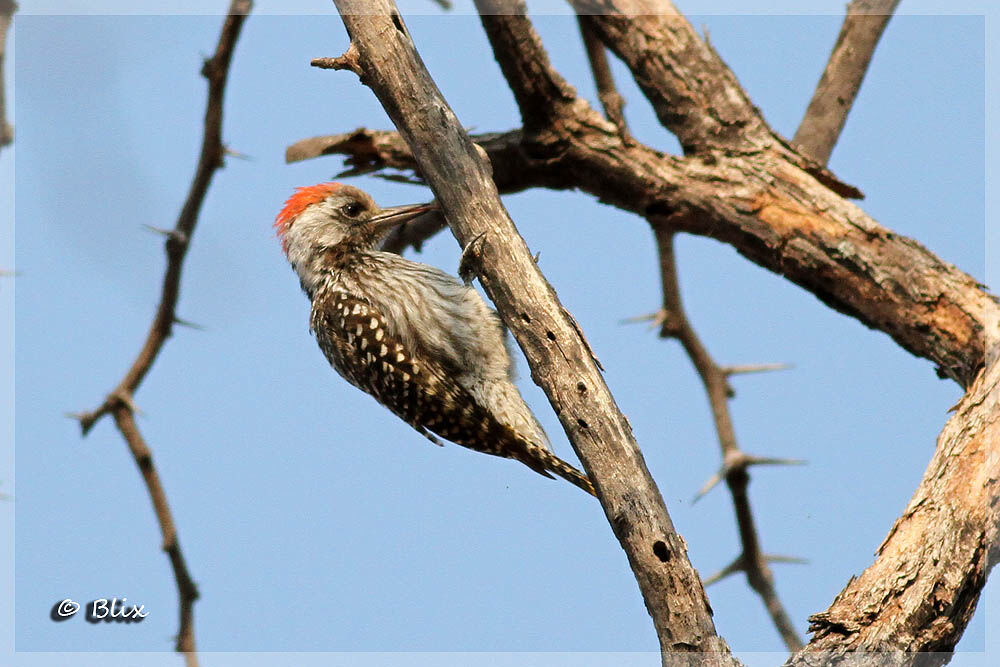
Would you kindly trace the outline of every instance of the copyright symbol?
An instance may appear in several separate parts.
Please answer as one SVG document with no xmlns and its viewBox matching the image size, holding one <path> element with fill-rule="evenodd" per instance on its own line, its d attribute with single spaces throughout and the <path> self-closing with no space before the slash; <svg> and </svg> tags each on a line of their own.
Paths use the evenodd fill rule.
<svg viewBox="0 0 1000 667">
<path fill-rule="evenodd" d="M 50 618 L 57 622 L 64 621 L 73 616 L 80 608 L 80 604 L 68 598 L 55 603 L 50 613 Z"/>
</svg>

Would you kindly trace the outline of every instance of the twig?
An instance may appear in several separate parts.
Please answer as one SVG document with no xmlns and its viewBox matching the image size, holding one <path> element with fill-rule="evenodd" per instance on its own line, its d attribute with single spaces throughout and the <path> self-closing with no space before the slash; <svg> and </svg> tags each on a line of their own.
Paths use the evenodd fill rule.
<svg viewBox="0 0 1000 667">
<path fill-rule="evenodd" d="M 221 130 L 224 92 L 233 51 L 244 21 L 252 6 L 251 0 L 232 0 L 214 55 L 203 63 L 202 74 L 208 79 L 209 89 L 204 124 L 204 133 L 199 162 L 189 192 L 173 230 L 169 232 L 165 243 L 168 263 L 163 282 L 161 301 L 142 349 L 122 380 L 97 409 L 76 415 L 85 436 L 103 415 L 110 413 L 127 443 L 146 484 L 163 537 L 163 549 L 169 557 L 179 592 L 180 620 L 175 649 L 184 655 L 188 667 L 198 666 L 193 623 L 193 604 L 199 595 L 181 551 L 173 518 L 162 486 L 152 461 L 152 452 L 142 437 L 135 421 L 134 394 L 148 372 L 175 324 L 180 321 L 175 314 L 182 266 L 190 238 L 196 226 L 199 211 L 215 171 L 222 166 L 224 150 L 221 140 Z"/>
<path fill-rule="evenodd" d="M 221 140 L 221 131 L 224 93 L 233 50 L 244 20 L 252 5 L 252 0 L 233 0 L 214 55 L 203 63 L 202 74 L 208 80 L 209 90 L 204 123 L 204 131 L 199 160 L 189 192 L 173 229 L 166 233 L 165 246 L 168 262 L 163 281 L 160 302 L 141 351 L 118 385 L 96 409 L 78 415 L 83 434 L 87 434 L 97 421 L 112 410 L 122 397 L 133 395 L 150 369 L 167 338 L 171 335 L 179 293 L 181 271 L 192 234 L 198 221 L 199 212 L 215 171 L 223 166 L 224 147 Z"/>
<path fill-rule="evenodd" d="M 166 495 L 152 459 L 152 452 L 143 438 L 136 424 L 133 409 L 122 401 L 113 408 L 112 415 L 129 448 L 146 484 L 159 523 L 162 536 L 162 549 L 167 553 L 175 578 L 179 596 L 179 628 L 174 650 L 184 654 L 187 667 L 197 667 L 198 661 L 196 651 L 193 621 L 193 605 L 200 595 L 185 562 Z"/>
<path fill-rule="evenodd" d="M 723 478 L 727 479 L 738 520 L 743 551 L 733 567 L 744 571 L 751 586 L 761 597 L 789 652 L 797 651 L 803 645 L 777 595 L 772 576 L 760 549 L 747 492 L 749 477 L 747 469 L 751 459 L 738 450 L 727 401 L 733 394 L 727 379 L 734 372 L 757 372 L 784 367 L 772 365 L 724 369 L 716 364 L 700 341 L 684 312 L 679 289 L 673 243 L 674 232 L 662 229 L 657 232 L 663 278 L 664 308 L 650 319 L 661 326 L 661 336 L 671 336 L 679 339 L 698 371 L 707 391 L 719 440 L 726 465 L 695 497 L 695 502 Z M 608 118 L 616 125 L 623 144 L 629 146 L 634 143 L 627 129 L 622 111 L 623 101 L 617 90 L 607 60 L 604 47 L 594 30 L 589 16 L 578 15 L 578 22 L 602 105 Z M 757 459 L 757 463 L 765 461 L 773 463 L 778 459 Z"/>
<path fill-rule="evenodd" d="M 628 146 L 634 143 L 629 131 L 623 114 L 624 100 L 617 90 L 606 55 L 606 50 L 590 23 L 589 15 L 577 15 L 579 27 L 597 89 L 599 99 L 608 119 L 616 125 L 620 137 L 623 143 Z"/>
<path fill-rule="evenodd" d="M 14 136 L 12 127 L 7 120 L 6 108 L 4 66 L 7 33 L 12 21 L 12 17 L 19 7 L 13 0 L 0 0 L 0 149 L 12 143 Z"/>
<path fill-rule="evenodd" d="M 790 652 L 798 651 L 803 645 L 774 588 L 773 577 L 761 549 L 748 494 L 749 477 L 748 468 L 752 463 L 773 462 L 778 460 L 747 456 L 741 451 L 738 445 L 728 404 L 732 391 L 728 383 L 727 374 L 714 360 L 706 349 L 686 316 L 680 291 L 674 248 L 675 231 L 667 226 L 654 226 L 659 256 L 663 296 L 660 336 L 674 338 L 681 343 L 701 378 L 707 393 L 724 462 L 723 472 L 712 478 L 696 499 L 724 477 L 730 490 L 737 520 L 742 549 L 742 553 L 730 567 L 744 571 L 750 586 L 761 597 L 774 624 Z"/>
<path fill-rule="evenodd" d="M 822 164 L 826 164 L 838 139 L 868 68 L 874 51 L 881 36 L 900 0 L 852 0 L 848 6 L 846 16 L 827 64 L 793 140 L 803 152 Z"/>
</svg>

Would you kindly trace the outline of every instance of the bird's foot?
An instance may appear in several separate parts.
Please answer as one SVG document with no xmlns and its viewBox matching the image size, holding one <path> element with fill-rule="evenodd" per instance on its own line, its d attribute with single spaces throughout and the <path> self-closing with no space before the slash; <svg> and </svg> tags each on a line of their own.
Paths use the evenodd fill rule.
<svg viewBox="0 0 1000 667">
<path fill-rule="evenodd" d="M 480 267 L 481 250 L 483 241 L 486 235 L 486 231 L 476 236 L 464 247 L 459 261 L 458 270 L 458 275 L 462 279 L 466 286 L 470 286 Z"/>
</svg>

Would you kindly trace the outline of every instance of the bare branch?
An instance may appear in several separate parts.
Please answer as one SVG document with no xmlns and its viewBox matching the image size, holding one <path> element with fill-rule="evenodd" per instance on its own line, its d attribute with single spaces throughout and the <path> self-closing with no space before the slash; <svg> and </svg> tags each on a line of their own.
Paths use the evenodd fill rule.
<svg viewBox="0 0 1000 667">
<path fill-rule="evenodd" d="M 708 43 L 700 38 L 689 23 L 668 0 L 569 0 L 580 13 L 602 11 L 591 16 L 591 24 L 601 39 L 628 67 L 663 125 L 676 135 L 687 155 L 750 155 L 763 151 L 771 152 L 808 173 L 828 188 L 844 197 L 862 198 L 863 194 L 853 186 L 842 182 L 820 164 L 796 152 L 786 140 L 772 130 L 752 103 L 732 72 Z"/>
<path fill-rule="evenodd" d="M 463 244 L 485 232 L 478 256 L 479 278 L 524 351 L 535 379 L 547 394 L 597 491 L 610 524 L 627 554 L 659 636 L 665 660 L 675 664 L 703 664 L 707 652 L 717 664 L 733 664 L 727 646 L 717 636 L 700 582 L 689 562 L 682 539 L 674 531 L 664 504 L 645 466 L 626 419 L 618 409 L 580 333 L 543 276 L 501 204 L 488 167 L 446 103 L 421 62 L 392 1 L 335 0 L 357 50 L 364 77 L 408 143 L 457 238 Z M 494 18 L 491 41 L 501 62 L 507 36 L 532 34 L 523 15 Z M 379 14 L 359 15 L 362 9 Z"/>
<path fill-rule="evenodd" d="M 6 49 L 6 41 L 7 33 L 12 22 L 13 15 L 18 9 L 17 3 L 12 0 L 0 0 L 0 149 L 10 144 L 14 139 L 13 130 L 7 119 L 6 108 L 4 66 Z"/>
<path fill-rule="evenodd" d="M 190 239 L 198 219 L 198 214 L 215 170 L 222 166 L 224 150 L 221 140 L 223 97 L 233 51 L 244 21 L 252 6 L 251 0 L 232 0 L 214 55 L 203 63 L 202 74 L 208 80 L 209 88 L 204 124 L 204 134 L 199 161 L 191 187 L 174 229 L 166 233 L 166 248 L 168 263 L 163 282 L 161 301 L 142 349 L 123 379 L 98 408 L 90 412 L 76 415 L 84 436 L 102 416 L 110 413 L 127 444 L 146 484 L 163 537 L 163 548 L 171 563 L 179 594 L 180 621 L 175 650 L 184 654 L 187 667 L 198 667 L 193 622 L 193 604 L 199 595 L 181 551 L 173 518 L 160 480 L 153 463 L 151 450 L 141 435 L 134 418 L 136 412 L 133 397 L 176 323 L 184 323 L 175 314 L 182 265 Z"/>
<path fill-rule="evenodd" d="M 907 513 L 899 521 L 869 572 L 849 586 L 827 614 L 816 619 L 819 634 L 807 651 L 839 648 L 885 650 L 898 646 L 948 647 L 961 635 L 989 566 L 997 556 L 997 498 L 998 394 L 995 364 L 1000 351 L 985 340 L 998 329 L 998 303 L 974 279 L 934 256 L 915 241 L 889 231 L 827 188 L 845 195 L 852 193 L 800 158 L 789 157 L 790 148 L 778 138 L 775 150 L 674 158 L 641 145 L 625 146 L 614 127 L 582 101 L 566 102 L 563 89 L 551 81 L 544 85 L 558 93 L 548 100 L 559 106 L 559 124 L 537 130 L 506 132 L 504 147 L 494 152 L 488 142 L 482 142 L 493 163 L 493 173 L 502 192 L 532 187 L 578 188 L 620 208 L 634 212 L 681 231 L 707 235 L 730 244 L 746 257 L 806 288 L 830 306 L 888 334 L 905 349 L 938 363 L 940 373 L 971 389 L 943 433 L 937 453 Z M 922 560 L 913 546 L 941 551 L 927 556 L 935 568 L 899 579 Z M 906 634 L 907 621 L 933 618 L 934 631 L 929 635 Z M 983 548 L 955 551 L 955 557 L 938 558 L 964 536 Z M 797 664 L 826 664 L 824 654 L 797 654 Z M 627 47 L 613 48 L 614 35 L 601 38 L 616 54 Z M 644 54 L 638 50 L 629 64 L 634 72 Z M 847 596 L 856 603 L 853 609 L 840 601 Z M 981 376 L 984 360 L 987 364 L 988 382 Z M 538 49 L 528 41 L 527 52 Z M 547 77 L 544 67 L 535 72 Z"/>
<path fill-rule="evenodd" d="M 983 363 L 983 318 L 987 305 L 996 302 L 976 280 L 932 254 L 917 242 L 884 228 L 854 205 L 840 198 L 799 168 L 770 153 L 711 159 L 671 157 L 641 144 L 624 146 L 614 127 L 579 99 L 553 127 L 535 135 L 520 131 L 475 136 L 489 156 L 500 192 L 516 192 L 530 187 L 579 188 L 607 203 L 643 216 L 664 218 L 681 231 L 708 236 L 731 245 L 747 258 L 805 288 L 833 308 L 891 336 L 902 348 L 938 363 L 940 374 L 968 386 Z M 407 152 L 406 142 L 379 132 L 378 155 L 386 155 L 381 142 L 389 142 L 395 151 Z"/>
<path fill-rule="evenodd" d="M 579 27 L 597 89 L 600 102 L 608 119 L 615 124 L 623 143 L 628 146 L 632 141 L 623 113 L 624 99 L 619 93 L 615 84 L 606 55 L 605 48 L 591 26 L 589 17 L 585 15 L 577 15 Z"/>
<path fill-rule="evenodd" d="M 165 248 L 168 261 L 162 285 L 160 303 L 140 353 L 117 386 L 95 410 L 78 415 L 82 431 L 85 436 L 99 419 L 114 409 L 122 397 L 134 394 L 154 362 L 167 338 L 171 335 L 179 293 L 181 272 L 191 236 L 197 223 L 200 210 L 215 171 L 223 166 L 224 147 L 221 140 L 223 100 L 232 54 L 243 23 L 252 6 L 252 0 L 232 0 L 214 55 L 203 63 L 201 73 L 208 81 L 209 89 L 204 122 L 204 131 L 199 160 L 192 183 L 173 230 L 167 233 Z"/>
<path fill-rule="evenodd" d="M 285 159 L 288 164 L 324 155 L 341 154 L 348 156 L 344 162 L 353 168 L 343 173 L 343 176 L 361 175 L 388 167 L 398 169 L 412 170 L 419 175 L 416 162 L 409 148 L 396 132 L 367 130 L 359 127 L 355 132 L 333 135 L 314 137 L 298 141 L 287 148 Z"/>
<path fill-rule="evenodd" d="M 842 591 L 826 611 L 809 617 L 814 638 L 788 665 L 829 665 L 848 652 L 881 651 L 879 665 L 912 665 L 914 652 L 929 652 L 919 665 L 938 665 L 946 663 L 974 611 L 988 573 L 1000 556 L 1000 414 L 1000 363 L 992 363 L 977 378 L 942 431 L 934 455 L 915 494 L 878 549 L 876 561 Z M 1000 349 L 997 338 L 1000 310 L 992 309 L 991 349 Z"/>
<path fill-rule="evenodd" d="M 524 128 L 527 133 L 546 130 L 560 118 L 566 115 L 568 108 L 578 100 L 575 91 L 551 66 L 547 55 L 534 29 L 527 20 L 511 21 L 512 17 L 523 17 L 526 13 L 523 0 L 474 0 L 483 26 L 493 48 L 494 55 L 516 99 L 522 118 Z"/>
<path fill-rule="evenodd" d="M 800 150 L 822 164 L 826 164 L 839 137 L 870 63 L 872 55 L 882 34 L 900 0 L 853 0 L 848 5 L 847 14 L 825 69 L 793 140 Z"/>
<path fill-rule="evenodd" d="M 184 654 L 187 667 L 197 667 L 198 662 L 196 651 L 193 618 L 193 605 L 200 595 L 187 567 L 179 542 L 176 529 L 163 486 L 153 463 L 152 452 L 143 438 L 134 419 L 134 411 L 124 399 L 112 409 L 113 417 L 144 479 L 162 535 L 162 549 L 167 553 L 174 574 L 179 596 L 179 628 L 174 650 Z"/>
<path fill-rule="evenodd" d="M 663 299 L 660 335 L 677 339 L 683 346 L 704 384 L 711 408 L 715 427 L 724 462 L 724 470 L 710 480 L 695 499 L 706 493 L 720 479 L 725 478 L 730 491 L 737 519 L 742 548 L 742 553 L 737 560 L 751 587 L 762 599 L 773 622 L 789 651 L 794 652 L 802 648 L 803 644 L 779 598 L 773 583 L 773 576 L 760 548 L 748 492 L 749 480 L 748 466 L 755 462 L 779 460 L 747 456 L 739 449 L 728 403 L 733 393 L 728 384 L 727 375 L 716 363 L 702 343 L 688 319 L 684 308 L 678 279 L 674 245 L 675 232 L 668 227 L 654 225 L 660 264 Z"/>
</svg>

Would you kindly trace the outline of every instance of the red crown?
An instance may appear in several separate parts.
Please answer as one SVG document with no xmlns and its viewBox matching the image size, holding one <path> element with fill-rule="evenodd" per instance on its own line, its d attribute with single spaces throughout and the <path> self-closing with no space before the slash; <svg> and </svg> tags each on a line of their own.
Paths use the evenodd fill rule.
<svg viewBox="0 0 1000 667">
<path fill-rule="evenodd" d="M 287 201 L 275 220 L 274 227 L 278 237 L 282 239 L 290 227 L 293 220 L 309 206 L 322 201 L 331 194 L 343 186 L 339 183 L 333 182 L 328 182 L 310 186 L 298 187 L 295 192 Z"/>
</svg>

